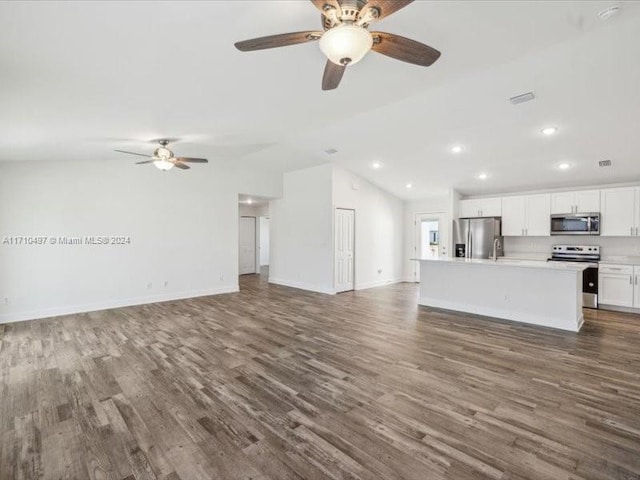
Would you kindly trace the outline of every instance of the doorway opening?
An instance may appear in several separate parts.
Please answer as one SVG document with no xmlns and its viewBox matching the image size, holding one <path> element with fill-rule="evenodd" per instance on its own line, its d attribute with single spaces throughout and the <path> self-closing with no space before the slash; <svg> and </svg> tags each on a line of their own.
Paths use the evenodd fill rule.
<svg viewBox="0 0 640 480">
<path fill-rule="evenodd" d="M 268 281 L 270 252 L 270 232 L 269 228 L 270 212 L 270 198 L 244 194 L 240 194 L 238 199 L 239 205 L 238 270 L 239 275 L 260 275 L 261 280 Z"/>
<path fill-rule="evenodd" d="M 416 214 L 415 219 L 414 253 L 417 258 L 436 258 L 447 255 L 448 249 L 449 230 L 448 217 L 445 212 L 436 212 L 432 213 L 426 213 Z M 420 262 L 414 261 L 414 282 L 420 282 Z"/>
</svg>

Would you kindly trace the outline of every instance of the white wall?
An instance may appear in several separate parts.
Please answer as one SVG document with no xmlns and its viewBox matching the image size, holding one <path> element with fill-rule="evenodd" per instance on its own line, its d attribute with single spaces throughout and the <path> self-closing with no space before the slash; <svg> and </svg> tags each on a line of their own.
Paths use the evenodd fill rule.
<svg viewBox="0 0 640 480">
<path fill-rule="evenodd" d="M 334 293 L 334 246 L 333 229 L 335 208 L 356 209 L 355 289 L 361 289 L 402 280 L 403 222 L 403 204 L 401 200 L 360 178 L 340 168 L 328 164 L 285 174 L 282 200 L 271 201 L 270 219 L 271 237 L 270 282 L 277 283 L 325 293 Z M 358 189 L 353 189 L 355 183 Z"/>
<path fill-rule="evenodd" d="M 267 196 L 281 196 L 281 178 L 273 174 L 229 168 L 213 163 L 190 170 L 162 172 L 154 168 L 134 167 L 122 162 L 48 162 L 0 162 L 0 322 L 4 322 L 231 291 L 238 289 L 238 192 L 248 191 Z M 92 236 L 130 236 L 130 245 L 1 245 L 4 236 Z"/>
<path fill-rule="evenodd" d="M 355 290 L 402 281 L 403 231 L 403 201 L 357 176 L 339 167 L 333 167 L 333 208 L 355 209 Z"/>
<path fill-rule="evenodd" d="M 271 252 L 269 282 L 326 293 L 333 293 L 332 185 L 332 165 L 323 165 L 317 167 L 286 173 L 284 177 L 282 199 L 271 201 L 270 208 Z"/>
<path fill-rule="evenodd" d="M 404 207 L 403 241 L 404 245 L 402 262 L 403 276 L 404 281 L 414 282 L 414 262 L 409 259 L 414 258 L 418 255 L 414 252 L 415 242 L 415 219 L 417 214 L 430 213 L 443 213 L 447 214 L 447 219 L 445 223 L 441 228 L 448 231 L 443 236 L 450 238 L 452 201 L 449 195 L 426 198 L 418 201 L 405 202 Z"/>
</svg>

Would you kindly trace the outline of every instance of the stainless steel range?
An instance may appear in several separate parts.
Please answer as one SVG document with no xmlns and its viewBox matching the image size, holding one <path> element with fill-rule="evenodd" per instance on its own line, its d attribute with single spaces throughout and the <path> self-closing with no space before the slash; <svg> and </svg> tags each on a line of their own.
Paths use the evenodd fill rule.
<svg viewBox="0 0 640 480">
<path fill-rule="evenodd" d="M 583 264 L 587 263 L 587 267 L 583 272 L 583 306 L 589 308 L 598 308 L 598 263 L 600 260 L 600 246 L 588 245 L 555 245 L 552 249 L 552 256 L 547 261 L 554 261 L 573 262 Z"/>
</svg>

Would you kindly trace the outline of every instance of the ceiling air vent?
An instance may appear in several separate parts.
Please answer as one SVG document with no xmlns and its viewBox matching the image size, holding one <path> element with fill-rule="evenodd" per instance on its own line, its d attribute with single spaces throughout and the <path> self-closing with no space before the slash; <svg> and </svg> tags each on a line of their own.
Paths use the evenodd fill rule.
<svg viewBox="0 0 640 480">
<path fill-rule="evenodd" d="M 607 167 L 612 166 L 612 161 L 610 160 L 601 160 L 603 161 L 599 161 L 599 166 L 602 167 Z"/>
<path fill-rule="evenodd" d="M 511 104 L 516 105 L 529 101 L 534 100 L 535 96 L 533 92 L 528 92 L 523 94 L 512 97 L 509 100 Z"/>
<path fill-rule="evenodd" d="M 324 153 L 328 155 L 332 155 L 338 152 L 337 151 L 335 148 L 329 148 L 324 151 Z"/>
</svg>

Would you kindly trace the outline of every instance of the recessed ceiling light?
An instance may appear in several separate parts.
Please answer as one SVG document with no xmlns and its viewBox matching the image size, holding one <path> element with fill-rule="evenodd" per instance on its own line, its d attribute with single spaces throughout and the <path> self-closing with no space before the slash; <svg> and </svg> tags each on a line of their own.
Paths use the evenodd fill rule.
<svg viewBox="0 0 640 480">
<path fill-rule="evenodd" d="M 408 183 L 404 186 L 408 189 L 410 189 L 414 186 L 410 183 Z"/>
<path fill-rule="evenodd" d="M 547 136 L 555 134 L 558 130 L 558 128 L 556 127 L 546 127 L 542 129 L 541 132 L 542 133 Z"/>
<path fill-rule="evenodd" d="M 598 16 L 603 20 L 607 20 L 620 12 L 621 8 L 617 6 L 614 6 L 607 8 L 599 12 L 598 11 Z"/>
<path fill-rule="evenodd" d="M 371 165 L 373 169 L 378 169 L 382 168 L 383 164 L 382 162 L 378 161 L 374 161 Z"/>
<path fill-rule="evenodd" d="M 557 165 L 557 168 L 561 170 L 567 170 L 571 168 L 571 164 L 569 163 L 564 162 Z"/>
<path fill-rule="evenodd" d="M 463 151 L 463 147 L 460 145 L 456 145 L 451 148 L 451 152 L 457 154 L 462 152 Z"/>
<path fill-rule="evenodd" d="M 478 174 L 478 176 L 477 178 L 481 180 L 486 180 L 488 178 L 488 174 L 483 172 L 483 173 Z"/>
</svg>

